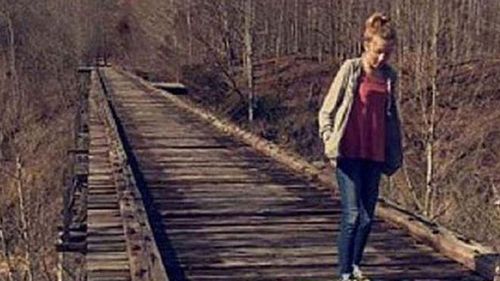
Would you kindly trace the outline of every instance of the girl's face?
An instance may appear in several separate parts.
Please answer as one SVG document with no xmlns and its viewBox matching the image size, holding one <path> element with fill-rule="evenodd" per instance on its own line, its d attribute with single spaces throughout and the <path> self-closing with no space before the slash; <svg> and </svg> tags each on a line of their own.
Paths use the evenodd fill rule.
<svg viewBox="0 0 500 281">
<path fill-rule="evenodd" d="M 381 66 L 386 63 L 390 56 L 394 48 L 394 42 L 385 40 L 379 36 L 374 36 L 371 41 L 364 43 L 365 51 L 365 56 L 366 62 L 371 69 L 377 69 Z"/>
</svg>

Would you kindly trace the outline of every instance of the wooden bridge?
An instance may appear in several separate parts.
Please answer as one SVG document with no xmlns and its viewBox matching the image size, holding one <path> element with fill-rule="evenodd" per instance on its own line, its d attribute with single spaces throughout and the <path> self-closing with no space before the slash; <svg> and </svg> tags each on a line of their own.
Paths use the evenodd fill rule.
<svg viewBox="0 0 500 281">
<path fill-rule="evenodd" d="M 79 171 L 66 196 L 67 208 L 59 248 L 62 253 L 79 252 L 85 257 L 83 277 L 90 281 L 161 280 L 209 280 L 213 281 L 236 280 L 301 280 L 306 281 L 333 280 L 338 262 L 336 240 L 339 233 L 340 203 L 325 179 L 309 176 L 307 169 L 292 161 L 287 165 L 281 154 L 257 149 L 246 142 L 220 130 L 202 114 L 183 105 L 179 98 L 153 88 L 145 82 L 121 70 L 106 68 L 98 71 L 89 69 L 89 93 L 82 103 L 76 137 L 80 144 L 75 151 L 75 170 Z M 435 228 L 436 239 L 423 239 L 429 234 L 419 226 L 427 224 L 400 211 L 393 211 L 381 201 L 381 208 L 366 250 L 363 268 L 373 280 L 485 280 L 493 278 L 490 257 L 483 262 L 478 259 L 483 253 L 474 245 L 442 238 L 444 234 Z M 442 248 L 448 256 L 459 253 L 454 260 L 435 249 Z M 397 224 L 398 220 L 411 222 Z"/>
</svg>

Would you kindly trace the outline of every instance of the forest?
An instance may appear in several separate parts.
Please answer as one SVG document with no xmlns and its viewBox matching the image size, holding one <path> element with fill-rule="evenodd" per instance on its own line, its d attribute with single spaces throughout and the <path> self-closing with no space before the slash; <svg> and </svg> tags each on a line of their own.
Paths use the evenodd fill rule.
<svg viewBox="0 0 500 281">
<path fill-rule="evenodd" d="M 404 167 L 392 177 L 384 179 L 383 195 L 405 208 L 443 225 L 457 233 L 500 250 L 500 110 L 500 1 L 494 0 L 210 0 L 39 0 L 0 0 L 0 280 L 57 280 L 57 256 L 54 246 L 60 224 L 68 151 L 72 147 L 74 119 L 78 106 L 78 66 L 94 64 L 98 57 L 152 81 L 178 81 L 188 86 L 190 92 L 185 97 L 269 140 L 298 153 L 319 167 L 325 166 L 321 141 L 318 136 L 317 113 L 334 75 L 343 60 L 361 55 L 363 23 L 375 10 L 389 15 L 397 30 L 397 46 L 390 63 L 398 70 L 398 102 L 404 130 Z"/>
</svg>

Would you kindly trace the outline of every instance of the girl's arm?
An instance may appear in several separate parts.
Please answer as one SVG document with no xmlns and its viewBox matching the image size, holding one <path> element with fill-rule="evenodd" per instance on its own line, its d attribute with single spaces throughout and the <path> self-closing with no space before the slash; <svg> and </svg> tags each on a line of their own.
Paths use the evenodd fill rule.
<svg viewBox="0 0 500 281">
<path fill-rule="evenodd" d="M 349 73 L 349 64 L 347 60 L 340 68 L 335 77 L 331 85 L 327 95 L 324 100 L 318 116 L 319 126 L 319 133 L 320 137 L 324 140 L 328 139 L 333 128 L 333 119 L 344 97 L 346 84 L 348 79 Z"/>
</svg>

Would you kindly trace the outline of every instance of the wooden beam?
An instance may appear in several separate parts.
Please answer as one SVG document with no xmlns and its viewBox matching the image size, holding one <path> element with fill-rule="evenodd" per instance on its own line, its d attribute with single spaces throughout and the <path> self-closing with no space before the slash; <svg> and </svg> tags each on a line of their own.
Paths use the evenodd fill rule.
<svg viewBox="0 0 500 281">
<path fill-rule="evenodd" d="M 188 88 L 184 85 L 180 83 L 157 82 L 156 82 L 152 83 L 151 83 L 153 87 L 175 94 L 187 94 L 188 90 Z"/>
<path fill-rule="evenodd" d="M 408 231 L 408 233 L 416 239 L 422 241 L 450 258 L 459 262 L 469 268 L 477 272 L 482 276 L 490 280 L 494 278 L 496 269 L 500 264 L 500 253 L 495 253 L 492 248 L 486 247 L 474 241 L 452 232 L 444 227 L 432 222 L 421 216 L 409 212 L 392 203 L 386 199 L 382 198 L 379 201 L 377 212 L 379 216 L 399 227 Z"/>
</svg>

